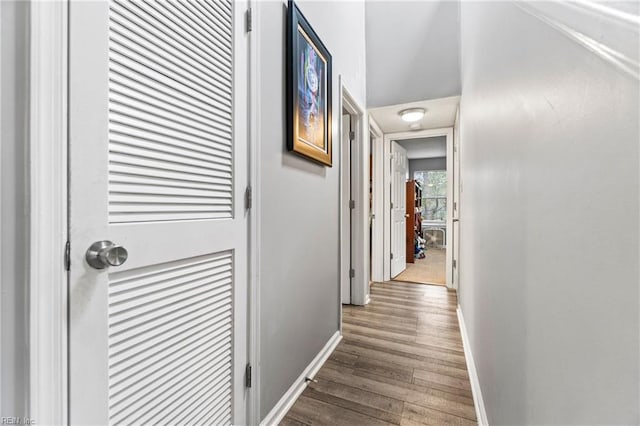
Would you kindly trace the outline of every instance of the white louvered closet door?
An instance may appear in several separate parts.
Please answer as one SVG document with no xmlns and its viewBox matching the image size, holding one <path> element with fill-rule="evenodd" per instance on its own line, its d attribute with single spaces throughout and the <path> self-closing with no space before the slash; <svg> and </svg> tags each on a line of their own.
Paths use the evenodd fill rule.
<svg viewBox="0 0 640 426">
<path fill-rule="evenodd" d="M 107 2 L 71 1 L 69 19 L 69 139 L 71 268 L 69 286 L 69 415 L 71 424 L 242 424 L 246 423 L 244 373 L 247 357 L 247 216 L 243 200 L 247 181 L 247 39 L 243 22 L 246 3 L 228 0 L 194 0 L 144 1 L 114 0 Z M 95 242 L 108 240 L 127 249 L 129 258 L 121 265 L 96 270 L 85 261 L 85 252 Z"/>
</svg>

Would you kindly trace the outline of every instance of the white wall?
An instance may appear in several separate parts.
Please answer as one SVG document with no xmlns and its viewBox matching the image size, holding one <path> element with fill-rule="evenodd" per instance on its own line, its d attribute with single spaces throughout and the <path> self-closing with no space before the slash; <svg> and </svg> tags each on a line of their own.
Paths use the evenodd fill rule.
<svg viewBox="0 0 640 426">
<path fill-rule="evenodd" d="M 26 271 L 28 218 L 27 213 L 28 186 L 26 165 L 28 139 L 27 126 L 28 89 L 27 85 L 28 67 L 28 2 L 1 1 L 0 6 L 0 202 L 0 355 L 0 416 L 23 416 L 27 414 L 28 369 L 28 295 Z"/>
<path fill-rule="evenodd" d="M 281 1 L 259 3 L 260 95 L 260 123 L 259 141 L 261 153 L 260 193 L 260 259 L 259 284 L 261 296 L 261 365 L 257 367 L 261 385 L 261 419 L 265 416 L 339 328 L 339 240 L 338 235 L 340 144 L 338 123 L 340 114 L 338 76 L 342 74 L 345 84 L 361 106 L 365 107 L 365 58 L 364 3 L 355 1 L 335 2 L 315 1 L 296 2 L 332 55 L 333 61 L 333 168 L 322 167 L 285 151 L 285 77 L 284 58 L 286 5 Z"/>
<path fill-rule="evenodd" d="M 462 70 L 461 128 L 462 194 L 461 209 L 460 301 L 469 335 L 490 425 L 544 424 L 638 424 L 639 418 L 639 129 L 639 81 L 623 65 L 599 54 L 603 45 L 626 55 L 638 70 L 638 22 L 613 16 L 604 19 L 599 12 L 554 3 L 540 3 L 535 9 L 512 3 L 463 2 L 461 16 Z M 624 6 L 638 14 L 638 2 Z"/>
</svg>

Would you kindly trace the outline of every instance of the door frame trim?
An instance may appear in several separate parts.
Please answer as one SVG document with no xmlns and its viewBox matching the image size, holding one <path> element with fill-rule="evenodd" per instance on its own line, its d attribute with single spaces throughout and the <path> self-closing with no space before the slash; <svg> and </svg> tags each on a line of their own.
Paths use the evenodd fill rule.
<svg viewBox="0 0 640 426">
<path fill-rule="evenodd" d="M 351 116 L 353 128 L 355 132 L 355 147 L 352 151 L 356 168 L 352 181 L 355 187 L 351 189 L 355 203 L 352 226 L 354 226 L 353 239 L 349 248 L 349 239 L 345 232 L 345 225 L 347 220 L 342 213 L 342 206 L 339 210 L 340 214 L 340 262 L 342 262 L 342 253 L 346 250 L 352 250 L 352 268 L 356 271 L 351 283 L 351 294 L 350 303 L 354 305 L 366 305 L 369 301 L 369 285 L 368 226 L 368 193 L 364 189 L 364 183 L 368 181 L 369 168 L 368 163 L 368 143 L 364 143 L 368 138 L 368 125 L 365 111 L 351 94 L 341 75 L 339 79 L 340 95 L 340 135 L 342 139 L 342 113 L 345 109 Z M 344 179 L 349 179 L 348 168 L 340 160 L 340 207 L 349 201 L 342 189 Z M 340 292 L 342 292 L 342 285 L 345 278 L 340 275 Z M 340 152 L 342 152 L 342 140 L 341 141 Z M 338 270 L 342 271 L 342 264 Z"/>
<path fill-rule="evenodd" d="M 461 168 L 460 129 L 460 105 L 457 106 L 454 124 L 454 128 L 452 154 L 453 176 L 452 205 L 452 243 L 453 243 L 451 272 L 452 276 L 452 287 L 459 292 L 460 284 L 460 234 L 461 226 L 460 221 L 461 204 L 460 200 L 461 190 Z M 456 228 L 453 221 L 458 219 L 457 232 L 455 232 Z M 457 203 L 455 211 L 453 208 L 454 203 Z M 453 266 L 453 261 L 457 262 L 455 268 Z"/>
<path fill-rule="evenodd" d="M 372 150 L 373 158 L 371 165 L 373 169 L 373 182 L 372 193 L 373 197 L 372 208 L 372 212 L 374 216 L 372 220 L 371 253 L 371 280 L 379 282 L 384 281 L 384 229 L 385 217 L 383 180 L 384 182 L 383 165 L 382 160 L 384 156 L 384 133 L 373 117 L 369 114 L 369 130 L 370 136 L 373 140 L 370 145 Z"/>
<path fill-rule="evenodd" d="M 446 255 L 446 284 L 448 288 L 453 288 L 452 252 L 450 244 L 450 231 L 452 227 L 453 171 L 453 127 L 440 128 L 415 131 L 391 133 L 384 135 L 384 189 L 385 195 L 384 200 L 384 206 L 390 206 L 390 186 L 391 182 L 390 163 L 390 151 L 391 141 L 396 140 L 403 140 L 429 137 L 446 136 L 447 190 L 447 229 L 446 242 L 447 246 Z M 384 233 L 385 231 L 384 258 L 384 280 L 389 282 L 390 278 L 391 228 L 390 220 L 385 220 Z"/>
<path fill-rule="evenodd" d="M 30 381 L 29 394 L 30 418 L 35 419 L 41 424 L 66 424 L 68 419 L 68 394 L 67 379 L 68 365 L 67 342 L 67 274 L 65 266 L 65 243 L 67 239 L 67 89 L 68 77 L 67 58 L 68 36 L 68 4 L 66 0 L 55 2 L 30 2 L 30 17 L 29 132 L 29 243 L 28 247 L 29 265 L 29 343 L 29 373 Z"/>
<path fill-rule="evenodd" d="M 249 352 L 248 356 L 252 369 L 252 387 L 248 389 L 247 414 L 247 424 L 260 425 L 261 391 L 261 369 L 260 306 L 261 295 L 260 276 L 260 261 L 261 233 L 260 229 L 261 195 L 261 149 L 260 136 L 261 122 L 260 99 L 261 88 L 259 75 L 260 75 L 261 40 L 258 36 L 260 29 L 260 1 L 254 0 L 248 0 L 248 6 L 251 11 L 251 18 L 252 28 L 249 34 L 249 85 L 248 89 L 249 105 L 249 113 L 248 180 L 251 187 L 252 205 L 249 211 L 248 251 L 248 297 Z"/>
</svg>

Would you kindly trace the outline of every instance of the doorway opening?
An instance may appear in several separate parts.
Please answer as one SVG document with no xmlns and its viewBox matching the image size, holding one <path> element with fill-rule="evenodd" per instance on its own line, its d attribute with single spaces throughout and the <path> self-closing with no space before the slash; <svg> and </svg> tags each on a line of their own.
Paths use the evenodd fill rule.
<svg viewBox="0 0 640 426">
<path fill-rule="evenodd" d="M 438 122 L 449 126 L 403 131 L 404 125 L 397 113 L 407 105 L 384 107 L 370 111 L 371 135 L 375 134 L 374 127 L 381 130 L 382 138 L 374 138 L 372 145 L 373 159 L 373 194 L 372 213 L 380 223 L 373 222 L 371 259 L 373 281 L 405 280 L 411 282 L 443 285 L 453 289 L 457 288 L 458 275 L 455 270 L 457 265 L 455 243 L 458 231 L 456 206 L 458 198 L 459 179 L 454 179 L 454 171 L 457 157 L 454 153 L 456 121 L 458 98 L 446 98 L 446 108 L 434 106 L 432 110 L 446 110 L 446 120 L 440 118 Z M 430 120 L 425 119 L 423 124 L 428 124 Z"/>
<path fill-rule="evenodd" d="M 389 147 L 389 193 L 390 202 L 389 247 L 389 279 L 393 280 L 443 285 L 454 288 L 453 271 L 453 240 L 452 236 L 454 183 L 453 176 L 453 128 L 436 129 L 384 135 Z"/>
<path fill-rule="evenodd" d="M 395 280 L 427 284 L 446 285 L 446 259 L 449 231 L 447 227 L 447 191 L 448 187 L 446 145 L 446 136 L 435 136 L 424 138 L 400 140 L 396 142 L 406 150 L 408 162 L 405 185 L 406 200 L 405 207 L 405 269 L 393 278 Z"/>
<path fill-rule="evenodd" d="M 340 86 L 341 101 L 340 114 L 340 222 L 340 288 L 342 304 L 364 305 L 368 303 L 369 287 L 369 268 L 368 264 L 369 236 L 369 226 L 366 216 L 369 210 L 368 183 L 368 141 L 366 133 L 364 110 L 354 99 L 341 81 Z"/>
<path fill-rule="evenodd" d="M 343 228 L 342 233 L 342 239 L 343 249 L 341 253 L 341 298 L 343 304 L 351 304 L 353 285 L 352 281 L 355 274 L 353 266 L 353 207 L 352 209 L 353 191 L 353 140 L 355 135 L 352 129 L 352 117 L 348 110 L 343 107 L 341 112 L 342 116 L 341 127 L 341 161 L 343 173 L 343 177 L 341 182 L 343 198 L 341 205 L 342 220 L 341 224 Z"/>
</svg>

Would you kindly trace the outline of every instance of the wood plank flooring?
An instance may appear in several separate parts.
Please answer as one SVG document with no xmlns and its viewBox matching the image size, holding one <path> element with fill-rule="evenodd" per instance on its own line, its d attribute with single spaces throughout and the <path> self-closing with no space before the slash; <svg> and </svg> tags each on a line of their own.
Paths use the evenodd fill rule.
<svg viewBox="0 0 640 426">
<path fill-rule="evenodd" d="M 425 258 L 421 259 L 415 259 L 415 263 L 407 263 L 406 269 L 394 279 L 397 281 L 439 285 L 446 286 L 446 249 L 428 248 L 425 253 Z"/>
<path fill-rule="evenodd" d="M 468 425 L 477 424 L 471 391 L 456 313 L 457 297 L 455 292 L 445 287 L 397 282 L 373 283 L 371 290 L 371 302 L 367 307 L 343 306 L 343 339 L 315 377 L 317 383 L 310 383 L 280 424 L 285 426 L 292 425 Z"/>
</svg>

